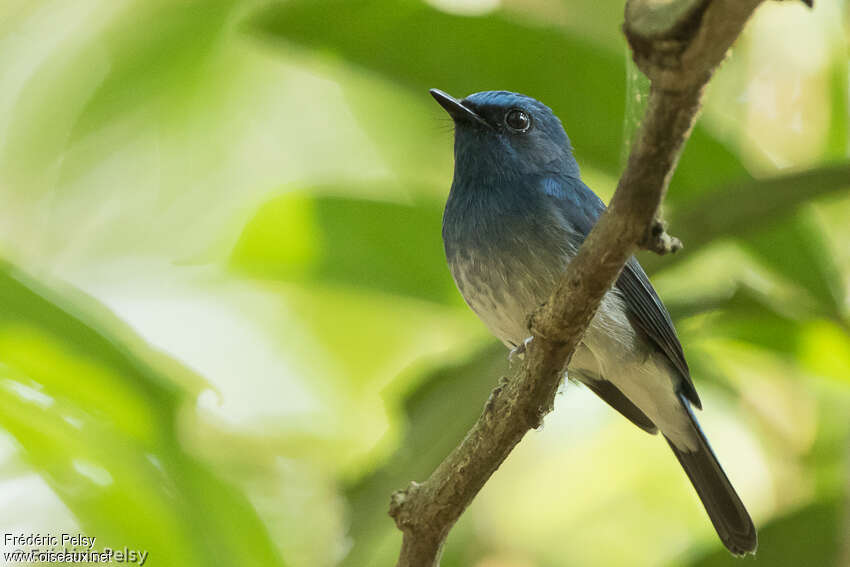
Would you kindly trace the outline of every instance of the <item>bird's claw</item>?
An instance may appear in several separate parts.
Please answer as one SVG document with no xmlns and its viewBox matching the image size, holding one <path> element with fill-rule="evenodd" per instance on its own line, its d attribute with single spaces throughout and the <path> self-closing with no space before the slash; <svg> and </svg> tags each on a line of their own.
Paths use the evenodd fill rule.
<svg viewBox="0 0 850 567">
<path fill-rule="evenodd" d="M 528 336 L 523 342 L 523 343 L 517 346 L 510 351 L 508 358 L 511 362 L 516 358 L 523 360 L 528 346 L 533 340 L 533 336 Z"/>
</svg>

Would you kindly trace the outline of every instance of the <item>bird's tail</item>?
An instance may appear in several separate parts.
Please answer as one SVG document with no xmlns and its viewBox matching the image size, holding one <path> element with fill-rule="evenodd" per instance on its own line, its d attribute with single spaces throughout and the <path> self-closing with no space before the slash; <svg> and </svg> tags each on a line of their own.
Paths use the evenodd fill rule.
<svg viewBox="0 0 850 567">
<path fill-rule="evenodd" d="M 755 552 L 757 545 L 757 533 L 750 516 L 722 468 L 702 431 L 686 399 L 682 399 L 682 403 L 689 417 L 696 438 L 698 442 L 695 450 L 679 449 L 670 439 L 666 439 L 697 492 L 711 521 L 723 543 L 732 554 L 739 556 Z"/>
</svg>

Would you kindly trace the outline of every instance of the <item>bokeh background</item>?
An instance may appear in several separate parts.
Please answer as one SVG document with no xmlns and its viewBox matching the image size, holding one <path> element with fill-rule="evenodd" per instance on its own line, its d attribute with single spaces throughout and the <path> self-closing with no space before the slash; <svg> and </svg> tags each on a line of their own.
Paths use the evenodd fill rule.
<svg viewBox="0 0 850 567">
<path fill-rule="evenodd" d="M 278 2 L 224 0 L 2 0 L 0 14 L 0 531 L 6 533 L 85 532 L 103 546 L 146 549 L 149 565 L 376 566 L 393 564 L 401 538 L 386 513 L 390 492 L 427 476 L 477 416 L 491 387 L 507 370 L 506 354 L 459 299 L 442 258 L 439 220 L 452 175 L 451 125 L 426 90 L 435 86 L 461 96 L 480 90 L 510 89 L 544 100 L 564 120 L 587 183 L 608 200 L 647 94 L 620 34 L 621 0 L 293 0 Z M 848 160 L 848 4 L 841 0 L 817 0 L 813 12 L 793 1 L 764 4 L 709 87 L 704 111 L 673 179 L 665 211 L 686 249 L 671 258 L 642 257 L 676 322 L 706 409 L 700 416 L 717 452 L 760 528 L 760 554 L 739 564 L 776 566 L 850 566 L 850 166 Z M 443 567 L 670 566 L 708 567 L 737 564 L 724 552 L 686 478 L 662 441 L 638 431 L 580 386 L 567 384 L 541 430 L 528 435 L 480 494 L 448 538 Z"/>
</svg>

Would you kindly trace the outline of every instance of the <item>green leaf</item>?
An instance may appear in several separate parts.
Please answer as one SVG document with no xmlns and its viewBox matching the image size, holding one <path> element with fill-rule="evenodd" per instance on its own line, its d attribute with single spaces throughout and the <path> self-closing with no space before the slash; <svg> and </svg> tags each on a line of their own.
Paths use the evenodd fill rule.
<svg viewBox="0 0 850 567">
<path fill-rule="evenodd" d="M 460 97 L 480 90 L 503 89 L 526 93 L 548 104 L 560 116 L 576 150 L 580 162 L 612 174 L 618 173 L 625 104 L 625 66 L 622 57 L 600 48 L 586 37 L 551 26 L 525 24 L 500 12 L 481 17 L 465 17 L 443 13 L 418 0 L 401 0 L 389 3 L 360 0 L 296 0 L 269 6 L 252 18 L 249 28 L 269 37 L 345 60 L 407 88 L 428 101 L 427 88 L 438 87 Z M 743 166 L 729 151 L 698 127 L 680 164 L 676 182 L 683 192 L 747 176 Z M 363 126 L 397 124 L 387 116 L 383 121 L 365 121 Z M 432 116 L 441 117 L 441 110 L 433 105 Z M 405 112 L 422 112 L 420 108 L 407 108 Z"/>
<path fill-rule="evenodd" d="M 800 330 L 800 322 L 784 314 L 778 312 L 769 302 L 769 298 L 747 287 L 740 287 L 735 293 L 723 306 L 711 320 L 711 330 L 726 338 L 741 340 L 775 352 L 786 357 L 791 356 L 796 352 Z"/>
<path fill-rule="evenodd" d="M 324 194 L 314 196 L 300 192 L 283 195 L 264 204 L 244 229 L 231 255 L 231 266 L 239 272 L 254 277 L 304 282 L 318 279 L 325 282 L 343 284 L 395 294 L 402 294 L 444 303 L 459 304 L 458 296 L 446 265 L 441 239 L 442 206 L 434 201 L 408 205 L 326 195 L 343 192 L 341 188 L 324 187 L 313 190 Z"/>
<path fill-rule="evenodd" d="M 822 312 L 838 316 L 842 313 L 844 300 L 839 271 L 828 253 L 829 249 L 819 227 L 811 216 L 802 212 L 788 222 L 771 226 L 753 237 L 744 241 L 744 246 L 775 273 L 804 290 L 817 302 Z"/>
<path fill-rule="evenodd" d="M 819 318 L 818 314 L 796 306 L 790 309 L 775 298 L 746 287 L 740 287 L 730 299 L 703 302 L 696 305 L 677 306 L 679 312 L 684 308 L 718 309 L 710 318 L 707 331 L 725 338 L 739 340 L 757 346 L 793 363 L 808 371 L 834 380 L 845 385 L 850 379 L 850 336 L 847 325 L 831 319 Z"/>
<path fill-rule="evenodd" d="M 828 142 L 827 149 L 827 156 L 833 159 L 844 159 L 850 154 L 850 105 L 850 70 L 845 57 L 836 57 L 832 66 L 830 76 L 830 90 L 831 116 L 827 138 Z"/>
<path fill-rule="evenodd" d="M 693 130 L 674 172 L 671 182 L 669 196 L 666 202 L 671 206 L 676 206 L 698 198 L 712 196 L 717 188 L 734 182 L 747 183 L 753 180 L 736 155 L 726 146 L 698 124 Z"/>
<path fill-rule="evenodd" d="M 649 272 L 669 266 L 684 259 L 697 250 L 723 237 L 733 237 L 747 240 L 753 238 L 756 233 L 787 221 L 805 204 L 826 196 L 850 190 L 850 163 L 846 162 L 769 178 L 744 181 L 707 190 L 704 196 L 690 200 L 677 199 L 675 189 L 669 193 L 674 205 L 670 212 L 670 231 L 684 242 L 685 248 L 682 253 L 662 258 L 651 255 L 642 256 L 641 261 Z M 798 244 L 792 241 L 791 246 L 796 248 Z"/>
<path fill-rule="evenodd" d="M 66 179 L 72 179 L 104 157 L 99 146 L 85 147 L 69 166 L 65 161 L 67 148 L 84 140 L 88 135 L 112 125 L 108 146 L 114 150 L 139 133 L 139 126 L 115 129 L 119 120 L 138 119 L 150 110 L 163 116 L 183 117 L 188 107 L 194 110 L 218 96 L 218 89 L 210 88 L 212 81 L 222 80 L 209 70 L 218 53 L 216 47 L 228 29 L 227 25 L 239 3 L 235 0 L 212 0 L 205 2 L 176 3 L 165 0 L 152 0 L 123 6 L 114 13 L 95 16 L 107 20 L 107 25 L 95 24 L 71 26 L 73 41 L 68 48 L 52 49 L 45 61 L 36 66 L 31 79 L 24 83 L 10 118 L 0 161 L 5 176 L 11 175 L 16 182 L 22 183 L 38 171 L 44 178 L 43 183 L 55 182 L 55 168 L 59 167 Z"/>
<path fill-rule="evenodd" d="M 350 66 L 340 66 L 333 75 L 338 78 L 340 86 L 344 90 L 346 106 L 379 152 L 383 161 L 402 179 L 416 180 L 414 183 L 406 183 L 393 192 L 402 191 L 406 194 L 444 198 L 451 182 L 452 169 L 452 123 L 447 115 L 436 120 L 433 111 L 431 98 L 421 97 L 422 93 L 408 89 L 399 89 L 397 83 L 386 80 L 377 80 L 375 75 Z"/>
<path fill-rule="evenodd" d="M 816 320 L 805 325 L 801 330 L 800 341 L 797 356 L 801 365 L 813 372 L 850 385 L 850 335 L 846 326 L 842 328 L 834 322 L 825 320 Z"/>
<path fill-rule="evenodd" d="M 8 266 L 1 265 L 0 278 L 0 426 L 16 439 L 23 457 L 45 480 L 71 511 L 85 533 L 96 536 L 98 547 L 128 548 L 149 551 L 152 565 L 203 566 L 217 564 L 284 565 L 283 561 L 252 506 L 239 491 L 222 480 L 180 446 L 176 419 L 187 399 L 173 383 L 129 349 L 124 338 L 106 333 L 57 304 L 54 294 L 47 292 Z"/>
<path fill-rule="evenodd" d="M 111 26 L 105 36 L 99 39 L 101 49 L 106 47 L 113 61 L 108 73 L 88 101 L 76 126 L 74 137 L 78 138 L 101 127 L 129 109 L 157 102 L 158 97 L 169 94 L 182 96 L 173 97 L 161 109 L 176 116 L 183 110 L 183 106 L 196 102 L 204 93 L 198 88 L 210 62 L 217 54 L 216 44 L 221 42 L 239 2 L 235 0 L 211 0 L 203 2 L 176 3 L 159 0 L 151 2 L 139 2 L 131 17 L 122 18 L 118 24 Z"/>
</svg>

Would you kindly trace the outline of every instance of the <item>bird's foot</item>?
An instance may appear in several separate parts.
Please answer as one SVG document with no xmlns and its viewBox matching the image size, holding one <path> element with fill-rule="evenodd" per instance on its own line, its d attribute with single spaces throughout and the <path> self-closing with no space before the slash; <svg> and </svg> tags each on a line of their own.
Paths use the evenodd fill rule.
<svg viewBox="0 0 850 567">
<path fill-rule="evenodd" d="M 508 358 L 511 362 L 517 358 L 523 361 L 528 345 L 533 341 L 533 336 L 529 336 L 519 345 L 510 351 Z"/>
</svg>

